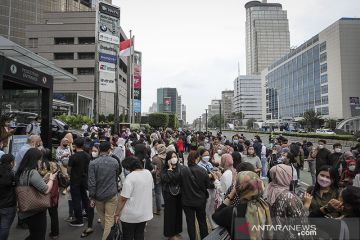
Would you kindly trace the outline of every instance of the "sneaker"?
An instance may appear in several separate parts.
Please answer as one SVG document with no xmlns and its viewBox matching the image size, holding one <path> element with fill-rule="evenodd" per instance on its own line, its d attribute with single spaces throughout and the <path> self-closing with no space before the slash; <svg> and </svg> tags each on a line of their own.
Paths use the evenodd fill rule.
<svg viewBox="0 0 360 240">
<path fill-rule="evenodd" d="M 69 225 L 75 227 L 80 227 L 84 226 L 84 223 L 77 220 L 75 220 L 71 222 L 70 221 Z"/>
<path fill-rule="evenodd" d="M 75 220 L 75 218 L 70 216 L 66 218 L 65 217 L 64 221 L 69 222 L 71 222 Z"/>
</svg>

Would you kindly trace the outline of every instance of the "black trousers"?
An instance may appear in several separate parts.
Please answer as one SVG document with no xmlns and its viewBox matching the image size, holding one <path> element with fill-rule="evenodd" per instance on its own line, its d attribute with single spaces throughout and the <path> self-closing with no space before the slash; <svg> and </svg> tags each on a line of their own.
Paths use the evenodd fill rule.
<svg viewBox="0 0 360 240">
<path fill-rule="evenodd" d="M 87 195 L 86 188 L 87 187 L 83 184 L 79 184 L 81 185 L 71 185 L 70 188 L 74 213 L 76 220 L 82 223 L 83 221 L 82 209 L 84 209 L 86 212 L 88 220 L 88 228 L 92 228 L 93 221 L 94 217 L 94 208 L 90 208 L 90 201 Z"/>
<path fill-rule="evenodd" d="M 206 209 L 206 204 L 205 202 L 202 206 L 196 207 L 183 206 L 186 218 L 188 233 L 190 240 L 195 240 L 196 238 L 195 218 L 195 214 L 196 214 L 196 218 L 198 222 L 199 226 L 201 239 L 205 238 L 208 234 L 208 229 L 206 219 L 206 214 L 205 207 Z"/>
<path fill-rule="evenodd" d="M 59 234 L 59 225 L 58 210 L 58 206 L 56 206 L 48 208 L 49 216 L 50 214 L 51 226 L 51 235 L 54 236 L 58 236 Z"/>
<path fill-rule="evenodd" d="M 144 231 L 146 224 L 146 222 L 135 223 L 131 223 L 121 222 L 122 223 L 122 227 L 123 235 L 124 240 L 144 240 Z"/>
<path fill-rule="evenodd" d="M 182 209 L 181 196 L 180 194 L 176 196 L 171 195 L 169 192 L 163 191 L 163 196 L 165 205 L 164 210 L 164 236 L 167 237 L 172 237 L 177 235 L 181 233 L 182 231 Z"/>
<path fill-rule="evenodd" d="M 25 240 L 45 240 L 46 236 L 47 220 L 46 214 L 46 210 L 45 210 L 41 212 L 24 219 L 24 222 L 28 225 L 30 234 Z"/>
</svg>

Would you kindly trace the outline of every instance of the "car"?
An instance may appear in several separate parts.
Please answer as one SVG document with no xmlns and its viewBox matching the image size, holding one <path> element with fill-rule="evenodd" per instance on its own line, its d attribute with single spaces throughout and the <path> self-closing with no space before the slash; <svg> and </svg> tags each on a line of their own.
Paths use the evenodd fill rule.
<svg viewBox="0 0 360 240">
<path fill-rule="evenodd" d="M 297 129 L 298 133 L 306 133 L 308 132 L 304 129 L 298 129 L 298 131 Z"/>
<path fill-rule="evenodd" d="M 316 132 L 318 134 L 327 134 L 331 135 L 332 134 L 337 134 L 330 129 L 317 129 Z"/>
</svg>

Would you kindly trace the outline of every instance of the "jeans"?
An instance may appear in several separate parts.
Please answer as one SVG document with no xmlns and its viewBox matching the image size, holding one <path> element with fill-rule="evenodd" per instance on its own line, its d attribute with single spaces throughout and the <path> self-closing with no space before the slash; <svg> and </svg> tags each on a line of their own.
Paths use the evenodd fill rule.
<svg viewBox="0 0 360 240">
<path fill-rule="evenodd" d="M 28 225 L 30 234 L 25 240 L 45 240 L 46 234 L 47 223 L 46 210 L 45 210 L 41 212 L 24 219 L 24 222 Z"/>
<path fill-rule="evenodd" d="M 261 173 L 262 177 L 267 177 L 267 159 L 266 157 L 262 157 L 261 160 L 262 168 Z"/>
<path fill-rule="evenodd" d="M 122 224 L 123 236 L 124 240 L 144 240 L 144 231 L 146 224 L 146 222 L 134 223 L 130 223 L 122 222 Z"/>
<path fill-rule="evenodd" d="M 51 226 L 51 232 L 50 232 L 52 236 L 58 236 L 59 234 L 59 225 L 58 210 L 58 206 L 56 206 L 48 208 L 49 216 L 50 214 Z"/>
<path fill-rule="evenodd" d="M 6 240 L 8 237 L 10 229 L 16 214 L 16 206 L 14 207 L 4 208 L 0 209 L 0 240 Z"/>
<path fill-rule="evenodd" d="M 159 211 L 161 210 L 162 196 L 162 188 L 161 183 L 157 183 L 159 184 L 155 184 L 154 188 L 155 196 L 156 206 L 156 210 Z"/>
<path fill-rule="evenodd" d="M 94 209 L 90 207 L 90 201 L 87 195 L 86 188 L 84 184 L 76 185 L 71 184 L 70 189 L 72 199 L 72 203 L 76 220 L 80 223 L 84 223 L 83 222 L 82 208 L 83 210 L 84 208 L 87 215 L 88 221 L 88 228 L 92 228 L 93 221 L 94 215 Z"/>
<path fill-rule="evenodd" d="M 198 222 L 199 226 L 201 239 L 205 238 L 208 234 L 208 229 L 206 220 L 205 203 L 204 204 L 198 207 L 193 207 L 183 206 L 186 218 L 188 233 L 190 240 L 195 240 L 196 238 L 195 219 L 195 215 L 196 213 L 196 218 Z"/>
<path fill-rule="evenodd" d="M 309 162 L 308 160 L 309 169 L 311 174 L 312 180 L 312 185 L 314 186 L 316 182 L 316 160 L 310 160 Z"/>
<path fill-rule="evenodd" d="M 114 197 L 106 201 L 96 201 L 96 209 L 99 216 L 101 220 L 102 228 L 103 226 L 104 230 L 102 237 L 102 240 L 106 240 L 114 223 L 114 216 L 117 204 L 117 196 L 115 195 Z"/>
</svg>

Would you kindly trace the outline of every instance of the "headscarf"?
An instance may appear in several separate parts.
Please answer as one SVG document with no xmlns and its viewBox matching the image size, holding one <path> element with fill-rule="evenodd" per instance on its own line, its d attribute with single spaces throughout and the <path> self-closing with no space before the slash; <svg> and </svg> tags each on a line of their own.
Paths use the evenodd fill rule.
<svg viewBox="0 0 360 240">
<path fill-rule="evenodd" d="M 70 145 L 70 142 L 68 138 L 63 138 L 60 143 L 60 146 L 63 147 L 65 146 L 63 146 L 65 142 L 66 140 Z"/>
<path fill-rule="evenodd" d="M 222 150 L 223 153 L 231 154 L 235 151 L 234 150 L 231 146 L 227 145 L 225 145 Z"/>
<path fill-rule="evenodd" d="M 288 165 L 282 164 L 278 164 L 270 169 L 270 177 L 273 181 L 269 183 L 268 187 L 267 200 L 271 206 L 274 204 L 277 198 L 283 191 L 288 190 L 291 182 L 293 178 L 292 173 L 292 167 Z"/>
<path fill-rule="evenodd" d="M 233 165 L 233 160 L 232 155 L 226 153 L 221 156 L 221 162 L 220 166 L 226 171 L 226 170 L 230 170 L 232 173 L 232 180 L 233 184 L 235 182 L 237 173 Z"/>
<path fill-rule="evenodd" d="M 176 149 L 174 145 L 172 144 L 170 144 L 166 149 L 166 153 L 171 151 L 176 152 Z"/>
<path fill-rule="evenodd" d="M 163 159 L 167 158 L 166 157 L 166 152 L 167 150 L 165 145 L 163 144 L 158 144 L 156 148 L 157 152 L 158 152 L 158 156 Z"/>
<path fill-rule="evenodd" d="M 247 204 L 246 212 L 245 216 L 246 220 L 249 225 L 250 230 L 252 226 L 265 225 L 272 225 L 271 216 L 269 207 L 262 197 L 265 187 L 263 182 L 255 172 L 249 171 L 243 171 L 239 173 L 238 172 L 236 186 L 238 196 L 240 196 L 240 201 Z M 253 231 L 249 231 L 250 239 L 262 239 L 265 234 L 269 235 L 264 238 L 266 239 L 271 239 L 272 232 Z"/>
<path fill-rule="evenodd" d="M 126 146 L 125 145 L 126 140 L 124 138 L 120 137 L 119 139 L 118 137 L 117 143 L 116 141 L 117 146 L 122 147 Z"/>
</svg>

